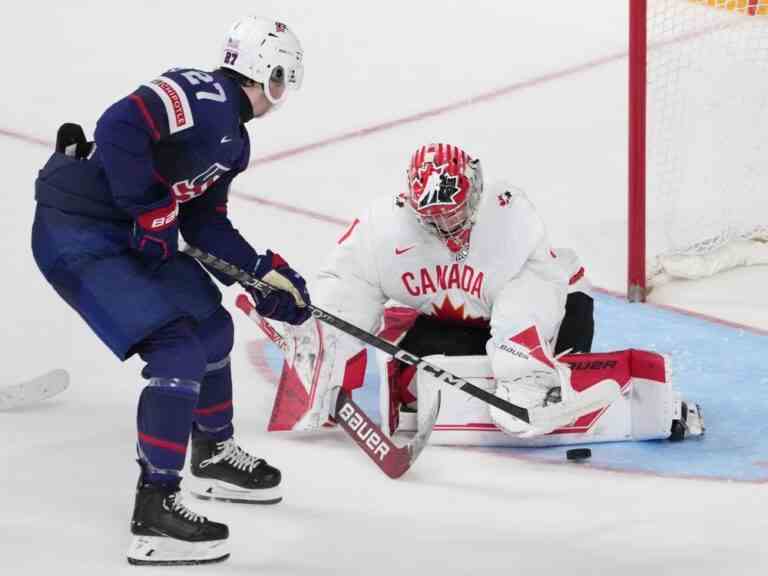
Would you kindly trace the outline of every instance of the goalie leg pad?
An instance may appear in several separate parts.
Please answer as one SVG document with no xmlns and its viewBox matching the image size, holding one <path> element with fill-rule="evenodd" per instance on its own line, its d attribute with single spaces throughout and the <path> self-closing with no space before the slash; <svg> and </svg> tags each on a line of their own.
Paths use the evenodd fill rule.
<svg viewBox="0 0 768 576">
<path fill-rule="evenodd" d="M 440 445 L 551 446 L 598 442 L 664 439 L 669 437 L 672 423 L 676 418 L 680 418 L 680 395 L 672 389 L 665 356 L 656 353 L 639 350 L 625 350 L 616 352 L 568 355 L 559 359 L 569 365 L 571 373 L 571 384 L 576 391 L 583 391 L 606 379 L 614 380 L 620 385 L 621 395 L 608 406 L 580 416 L 549 434 L 532 438 L 523 438 L 504 433 L 492 418 L 488 405 L 441 383 L 430 374 L 420 370 L 417 374 L 419 405 L 421 411 L 423 401 L 427 404 L 438 389 L 442 391 L 442 408 L 429 443 Z M 467 378 L 471 383 L 493 393 L 496 387 L 488 356 L 474 356 L 456 357 L 433 356 L 425 360 Z"/>
<path fill-rule="evenodd" d="M 322 325 L 316 320 L 312 319 L 298 327 L 286 325 L 286 336 L 285 359 L 268 429 L 272 431 L 288 430 L 301 431 L 315 430 L 335 425 L 333 418 L 335 407 L 336 391 L 340 388 L 349 393 L 363 385 L 367 363 L 367 350 L 355 340 L 341 334 L 334 328 Z"/>
</svg>

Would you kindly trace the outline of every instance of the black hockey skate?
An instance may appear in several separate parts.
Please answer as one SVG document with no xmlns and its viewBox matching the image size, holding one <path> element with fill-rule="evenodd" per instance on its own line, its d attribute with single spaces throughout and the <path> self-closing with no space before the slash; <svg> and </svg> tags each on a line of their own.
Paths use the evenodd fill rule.
<svg viewBox="0 0 768 576">
<path fill-rule="evenodd" d="M 280 491 L 281 474 L 279 470 L 269 465 L 265 460 L 248 454 L 232 438 L 221 442 L 193 436 L 190 468 L 195 480 L 190 490 L 192 494 L 200 498 L 244 503 L 265 504 L 279 503 L 282 499 Z"/>
<path fill-rule="evenodd" d="M 145 483 L 140 480 L 137 490 L 134 510 L 131 525 L 131 531 L 134 536 L 127 555 L 129 563 L 136 565 L 184 565 L 203 564 L 222 561 L 229 557 L 228 528 L 225 524 L 213 522 L 191 511 L 182 504 L 179 489 L 169 488 Z"/>
<path fill-rule="evenodd" d="M 684 400 L 681 404 L 681 418 L 673 420 L 669 440 L 672 442 L 679 442 L 691 437 L 699 437 L 703 436 L 705 429 L 703 415 L 700 406 L 695 403 L 686 403 Z"/>
</svg>

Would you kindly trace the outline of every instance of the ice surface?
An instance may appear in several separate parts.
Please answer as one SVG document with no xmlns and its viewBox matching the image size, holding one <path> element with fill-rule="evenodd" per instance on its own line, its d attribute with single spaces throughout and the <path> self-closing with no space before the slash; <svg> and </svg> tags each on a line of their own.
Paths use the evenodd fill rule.
<svg viewBox="0 0 768 576">
<path fill-rule="evenodd" d="M 63 395 L 40 406 L 0 416 L 0 563 L 3 574 L 77 574 L 83 576 L 137 572 L 124 561 L 137 466 L 133 463 L 135 407 L 140 388 L 137 359 L 120 365 L 74 313 L 59 300 L 37 271 L 29 249 L 33 178 L 51 150 L 37 141 L 51 142 L 61 121 L 79 121 L 89 133 L 104 107 L 170 66 L 211 66 L 228 23 L 254 10 L 286 20 L 300 35 L 307 55 L 304 87 L 276 115 L 250 124 L 254 159 L 350 133 L 358 135 L 257 166 L 236 181 L 230 212 L 240 230 L 256 245 L 276 249 L 296 267 L 310 276 L 342 230 L 337 222 L 349 221 L 374 197 L 401 189 L 409 152 L 424 141 L 451 140 L 482 159 L 488 178 L 506 178 L 525 189 L 544 215 L 555 243 L 575 247 L 597 285 L 620 292 L 625 284 L 626 94 L 626 2 L 440 2 L 246 1 L 164 3 L 30 0 L 17 4 L 0 19 L 0 51 L 3 55 L 0 155 L 5 170 L 5 209 L 0 214 L 3 245 L 4 379 L 12 383 L 60 366 L 71 371 L 72 385 Z M 768 563 L 764 542 L 768 519 L 764 485 L 625 474 L 569 464 L 553 465 L 489 451 L 430 447 L 401 481 L 388 480 L 338 432 L 298 438 L 264 433 L 273 388 L 248 359 L 248 345 L 257 335 L 253 325 L 234 311 L 234 289 L 225 294 L 236 319 L 237 341 L 232 355 L 236 385 L 236 430 L 242 443 L 284 471 L 285 501 L 272 508 L 190 502 L 195 509 L 231 525 L 234 554 L 228 564 L 154 572 L 209 574 L 481 574 L 763 574 Z M 656 301 L 768 329 L 767 270 L 738 270 L 707 281 L 664 286 L 653 295 Z M 751 401 L 740 376 L 722 382 L 722 401 L 736 414 Z M 736 330 L 718 353 L 735 367 L 744 351 Z M 768 461 L 746 421 L 739 443 L 759 461 Z M 365 129 L 458 103 L 463 105 L 371 133 Z M 680 353 L 695 368 L 703 351 L 693 345 Z M 663 339 L 666 326 L 651 313 L 647 321 Z M 754 424 L 754 435 L 765 433 L 765 411 Z M 281 206 L 327 215 L 325 219 L 284 210 Z M 505 94 L 481 101 L 476 97 L 507 87 Z M 764 372 L 750 376 L 765 386 Z"/>
</svg>

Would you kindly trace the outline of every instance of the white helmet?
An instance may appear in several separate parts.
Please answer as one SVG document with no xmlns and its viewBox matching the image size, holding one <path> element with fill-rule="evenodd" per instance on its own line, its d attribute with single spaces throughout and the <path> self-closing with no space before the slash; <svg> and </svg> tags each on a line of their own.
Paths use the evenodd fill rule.
<svg viewBox="0 0 768 576">
<path fill-rule="evenodd" d="M 257 17 L 246 17 L 234 23 L 226 36 L 220 66 L 234 71 L 247 78 L 263 85 L 265 95 L 274 104 L 284 99 L 287 90 L 283 90 L 277 97 L 270 92 L 269 80 L 285 83 L 287 88 L 300 89 L 303 77 L 303 53 L 298 39 L 284 23 Z"/>
</svg>

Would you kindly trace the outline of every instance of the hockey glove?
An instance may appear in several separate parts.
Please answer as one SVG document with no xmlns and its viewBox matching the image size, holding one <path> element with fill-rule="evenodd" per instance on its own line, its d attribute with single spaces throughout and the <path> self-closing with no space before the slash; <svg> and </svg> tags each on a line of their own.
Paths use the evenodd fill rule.
<svg viewBox="0 0 768 576">
<path fill-rule="evenodd" d="M 163 205 L 138 215 L 134 222 L 130 245 L 144 263 L 153 270 L 157 268 L 175 255 L 178 249 L 178 206 L 176 200 L 172 198 Z"/>
<path fill-rule="evenodd" d="M 248 291 L 254 299 L 256 311 L 262 316 L 294 325 L 301 325 L 312 315 L 307 306 L 311 303 L 306 287 L 306 283 L 302 276 L 295 272 L 280 255 L 267 250 L 265 254 L 259 256 L 254 271 L 254 276 L 275 288 L 269 294 L 264 295 L 257 289 L 253 287 L 247 287 Z"/>
</svg>

